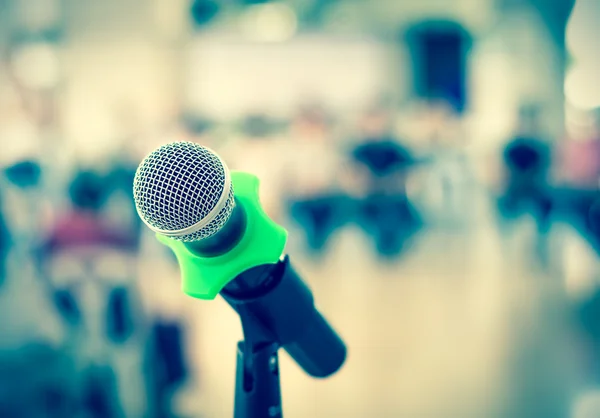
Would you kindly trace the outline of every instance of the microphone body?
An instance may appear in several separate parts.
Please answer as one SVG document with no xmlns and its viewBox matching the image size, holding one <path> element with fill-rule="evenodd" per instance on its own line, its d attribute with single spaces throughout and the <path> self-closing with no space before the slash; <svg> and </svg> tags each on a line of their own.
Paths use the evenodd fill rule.
<svg viewBox="0 0 600 418">
<path fill-rule="evenodd" d="M 227 285 L 221 292 L 224 299 L 242 316 L 250 312 L 270 333 L 264 337 L 265 341 L 273 337 L 304 371 L 314 377 L 326 377 L 337 371 L 345 361 L 346 353 L 346 346 L 338 335 L 315 307 L 312 293 L 293 268 L 287 255 L 282 260 L 273 265 L 258 266 L 243 273 Z"/>
<path fill-rule="evenodd" d="M 139 165 L 134 182 L 134 194 L 137 211 L 144 222 L 157 233 L 157 239 L 171 249 L 176 256 L 181 270 L 182 290 L 191 297 L 210 300 L 220 294 L 239 313 L 243 323 L 247 319 L 265 342 L 275 342 L 287 351 L 303 370 L 314 377 L 326 377 L 337 371 L 346 359 L 346 348 L 342 340 L 315 307 L 312 292 L 293 269 L 287 256 L 283 255 L 288 232 L 268 217 L 260 205 L 258 191 L 259 181 L 255 175 L 238 171 L 230 172 L 217 155 L 200 145 L 185 142 L 168 144 L 154 151 Z"/>
</svg>

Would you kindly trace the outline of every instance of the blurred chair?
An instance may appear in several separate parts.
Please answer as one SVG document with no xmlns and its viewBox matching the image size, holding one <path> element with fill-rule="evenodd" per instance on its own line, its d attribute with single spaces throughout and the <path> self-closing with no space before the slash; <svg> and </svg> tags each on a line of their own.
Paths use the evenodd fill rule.
<svg viewBox="0 0 600 418">
<path fill-rule="evenodd" d="M 290 214 L 295 221 L 302 226 L 305 233 L 307 245 L 310 252 L 314 255 L 324 255 L 327 248 L 327 245 L 334 232 L 348 223 L 352 217 L 355 201 L 351 198 L 343 194 L 329 193 L 324 193 L 311 196 L 292 198 L 290 204 Z"/>
<path fill-rule="evenodd" d="M 93 171 L 81 170 L 76 173 L 70 184 L 68 193 L 73 206 L 78 210 L 94 213 L 100 211 L 108 196 L 107 186 L 103 177 Z"/>
<path fill-rule="evenodd" d="M 134 332 L 136 328 L 136 311 L 132 304 L 131 297 L 127 288 L 123 286 L 116 286 L 109 290 L 106 305 L 105 331 L 108 338 L 115 343 L 124 343 Z"/>
<path fill-rule="evenodd" d="M 300 108 L 291 126 L 291 139 L 280 175 L 284 180 L 281 188 L 284 199 L 288 202 L 289 215 L 303 229 L 308 251 L 315 257 L 323 257 L 327 252 L 330 240 L 335 233 L 352 219 L 353 211 L 353 201 L 342 188 L 340 178 L 343 164 L 340 151 L 335 143 L 335 136 L 332 130 L 332 119 L 319 101 L 305 103 Z"/>
<path fill-rule="evenodd" d="M 365 230 L 374 240 L 375 246 L 379 255 L 385 258 L 393 258 L 399 255 L 406 249 L 406 245 L 411 237 L 421 228 L 421 220 L 416 210 L 405 195 L 397 195 L 373 194 L 363 201 L 360 206 L 359 216 L 360 222 Z"/>
<path fill-rule="evenodd" d="M 421 228 L 422 221 L 418 212 L 409 199 L 406 192 L 406 184 L 407 178 L 416 162 L 410 151 L 391 135 L 368 135 L 352 152 L 352 157 L 356 167 L 363 173 L 367 189 L 364 197 L 357 202 L 358 224 L 373 238 L 378 254 L 385 258 L 392 258 L 401 254 L 405 247 L 406 242 Z"/>
<path fill-rule="evenodd" d="M 30 188 L 39 185 L 41 176 L 41 168 L 38 162 L 31 160 L 25 160 L 16 162 L 5 169 L 5 177 L 14 185 L 19 188 L 24 189 Z"/>
<path fill-rule="evenodd" d="M 127 416 L 123 410 L 119 401 L 117 377 L 112 367 L 104 365 L 98 366 L 92 365 L 84 370 L 83 393 L 83 407 L 87 415 L 91 418 L 126 418 Z"/>
<path fill-rule="evenodd" d="M 523 105 L 519 112 L 518 123 L 515 135 L 506 145 L 502 153 L 502 160 L 504 167 L 504 180 L 497 201 L 497 206 L 500 217 L 501 230 L 505 236 L 512 231 L 514 222 L 525 215 L 529 215 L 533 218 L 536 228 L 536 233 L 531 251 L 535 255 L 534 259 L 542 266 L 547 266 L 550 260 L 548 238 L 557 200 L 556 195 L 556 188 L 550 182 L 550 172 L 553 165 L 553 151 L 544 135 L 540 125 L 540 116 L 541 108 L 537 105 Z"/>
<path fill-rule="evenodd" d="M 148 371 L 149 399 L 152 405 L 151 410 L 151 418 L 171 418 L 175 416 L 172 410 L 172 398 L 187 380 L 189 374 L 185 346 L 185 330 L 180 323 L 173 321 L 165 321 L 158 319 L 150 327 L 148 358 Z"/>
<path fill-rule="evenodd" d="M 534 137 L 523 137 L 519 136 L 509 143 L 503 153 L 503 158 L 507 171 L 507 176 L 504 191 L 499 200 L 499 208 L 503 216 L 509 219 L 517 216 L 525 211 L 530 210 L 536 215 L 537 224 L 540 231 L 546 228 L 552 205 L 552 200 L 548 176 L 550 165 L 550 151 L 548 145 L 541 140 Z"/>
</svg>

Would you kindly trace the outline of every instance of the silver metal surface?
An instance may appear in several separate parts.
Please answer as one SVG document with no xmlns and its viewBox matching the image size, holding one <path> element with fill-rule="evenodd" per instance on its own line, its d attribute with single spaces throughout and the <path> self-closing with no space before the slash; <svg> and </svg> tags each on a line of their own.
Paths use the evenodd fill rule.
<svg viewBox="0 0 600 418">
<path fill-rule="evenodd" d="M 148 155 L 141 163 L 136 172 L 134 182 L 134 196 L 137 212 L 146 225 L 156 232 L 185 242 L 201 240 L 210 237 L 220 230 L 229 218 L 234 206 L 234 197 L 229 170 L 219 156 L 211 150 L 193 142 L 174 142 L 160 147 Z"/>
</svg>

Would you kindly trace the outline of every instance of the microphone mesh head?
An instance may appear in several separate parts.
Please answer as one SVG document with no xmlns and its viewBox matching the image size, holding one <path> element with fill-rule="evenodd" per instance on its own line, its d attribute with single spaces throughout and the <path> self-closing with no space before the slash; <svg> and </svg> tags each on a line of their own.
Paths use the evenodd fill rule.
<svg viewBox="0 0 600 418">
<path fill-rule="evenodd" d="M 138 167 L 134 180 L 134 198 L 137 211 L 142 220 L 155 232 L 186 242 L 208 238 L 221 229 L 230 216 L 234 206 L 233 188 L 228 169 L 217 155 L 210 150 L 192 142 L 175 142 L 160 147 L 147 156 Z"/>
</svg>

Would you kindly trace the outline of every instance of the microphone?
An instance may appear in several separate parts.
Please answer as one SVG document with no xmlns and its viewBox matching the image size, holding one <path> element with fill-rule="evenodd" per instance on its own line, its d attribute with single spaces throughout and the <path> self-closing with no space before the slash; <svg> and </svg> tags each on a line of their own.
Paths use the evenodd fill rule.
<svg viewBox="0 0 600 418">
<path fill-rule="evenodd" d="M 215 152 L 198 144 L 190 142 L 174 142 L 160 147 L 151 153 L 140 164 L 134 177 L 134 198 L 137 212 L 144 223 L 157 234 L 157 239 L 173 251 L 181 268 L 182 291 L 192 297 L 207 300 L 214 299 L 218 293 L 242 316 L 249 315 L 260 324 L 260 334 L 264 340 L 275 339 L 305 372 L 315 377 L 326 377 L 336 372 L 344 363 L 346 356 L 345 344 L 315 307 L 312 292 L 293 269 L 287 256 L 283 254 L 288 232 L 269 218 L 260 206 L 258 194 L 259 179 L 250 173 L 230 170 Z"/>
</svg>

